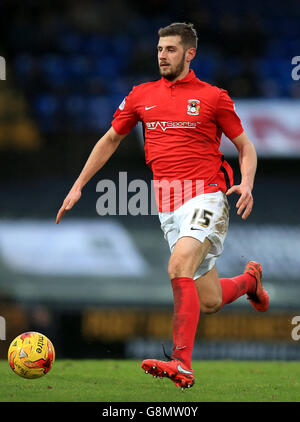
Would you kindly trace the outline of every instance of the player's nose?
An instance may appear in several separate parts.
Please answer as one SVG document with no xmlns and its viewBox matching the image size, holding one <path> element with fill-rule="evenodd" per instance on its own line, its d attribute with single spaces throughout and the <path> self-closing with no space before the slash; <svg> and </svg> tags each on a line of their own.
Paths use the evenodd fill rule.
<svg viewBox="0 0 300 422">
<path fill-rule="evenodd" d="M 161 50 L 160 52 L 159 50 L 158 56 L 159 60 L 163 60 L 166 59 L 167 55 L 167 54 L 166 50 Z"/>
</svg>

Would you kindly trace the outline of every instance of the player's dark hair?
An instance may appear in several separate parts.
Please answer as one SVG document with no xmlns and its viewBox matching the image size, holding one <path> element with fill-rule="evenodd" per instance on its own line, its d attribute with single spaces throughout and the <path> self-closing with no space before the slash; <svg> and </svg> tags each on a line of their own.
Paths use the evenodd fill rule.
<svg viewBox="0 0 300 422">
<path fill-rule="evenodd" d="M 192 23 L 182 23 L 176 22 L 164 27 L 159 29 L 158 34 L 159 37 L 173 36 L 177 35 L 181 37 L 181 41 L 185 49 L 189 48 L 193 48 L 197 49 L 197 45 L 198 41 L 197 32 Z"/>
</svg>

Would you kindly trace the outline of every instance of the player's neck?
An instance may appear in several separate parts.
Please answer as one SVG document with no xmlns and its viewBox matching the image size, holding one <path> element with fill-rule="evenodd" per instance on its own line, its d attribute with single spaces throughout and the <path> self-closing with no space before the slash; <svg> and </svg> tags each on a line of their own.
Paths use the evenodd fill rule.
<svg viewBox="0 0 300 422">
<path fill-rule="evenodd" d="M 183 70 L 178 76 L 171 81 L 169 82 L 175 83 L 177 81 L 184 79 L 188 74 L 190 70 L 189 67 L 188 68 Z"/>
</svg>

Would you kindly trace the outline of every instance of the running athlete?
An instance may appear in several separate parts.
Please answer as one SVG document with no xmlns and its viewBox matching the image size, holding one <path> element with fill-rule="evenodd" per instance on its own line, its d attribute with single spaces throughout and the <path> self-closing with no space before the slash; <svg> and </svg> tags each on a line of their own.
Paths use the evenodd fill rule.
<svg viewBox="0 0 300 422">
<path fill-rule="evenodd" d="M 147 359 L 142 362 L 142 368 L 153 376 L 167 377 L 183 389 L 194 385 L 194 377 L 191 362 L 195 336 L 201 309 L 205 313 L 213 313 L 245 294 L 254 308 L 260 312 L 268 311 L 269 297 L 262 284 L 262 267 L 257 262 L 249 261 L 242 274 L 231 278 L 219 278 L 216 266 L 216 260 L 223 250 L 223 245 L 227 231 L 229 208 L 226 196 L 236 193 L 240 196 L 236 204 L 238 214 L 245 220 L 251 212 L 253 205 L 252 192 L 257 164 L 257 156 L 254 146 L 247 136 L 235 111 L 233 102 L 226 91 L 199 80 L 189 67 L 197 50 L 197 34 L 192 24 L 174 23 L 158 31 L 157 55 L 161 79 L 135 86 L 116 111 L 111 127 L 95 145 L 82 171 L 64 201 L 57 215 L 57 224 L 63 216 L 80 199 L 82 188 L 102 167 L 116 150 L 121 141 L 140 120 L 143 124 L 145 136 L 145 154 L 146 162 L 153 172 L 153 180 L 157 182 L 156 195 L 161 226 L 171 250 L 168 271 L 174 297 L 173 331 L 173 354 L 167 360 Z M 232 141 L 238 151 L 241 176 L 241 184 L 233 185 L 233 171 L 219 150 L 222 132 Z M 171 184 L 175 181 L 187 189 L 173 189 L 168 198 L 160 188 L 163 181 Z"/>
</svg>

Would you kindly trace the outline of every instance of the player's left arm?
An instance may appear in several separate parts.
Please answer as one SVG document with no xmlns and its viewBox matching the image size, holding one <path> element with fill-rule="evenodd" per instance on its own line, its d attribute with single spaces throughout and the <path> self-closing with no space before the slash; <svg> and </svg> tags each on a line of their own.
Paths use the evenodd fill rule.
<svg viewBox="0 0 300 422">
<path fill-rule="evenodd" d="M 254 182 L 257 166 L 257 156 L 255 148 L 253 144 L 250 140 L 245 132 L 242 132 L 239 136 L 235 137 L 232 141 L 237 149 L 239 156 L 239 161 L 241 176 L 241 184 L 232 186 L 225 194 L 228 195 L 235 193 L 241 195 L 236 204 L 237 209 L 237 213 L 239 216 L 242 212 L 242 219 L 246 219 L 250 214 L 252 210 L 253 206 L 253 198 L 252 193 Z"/>
</svg>

